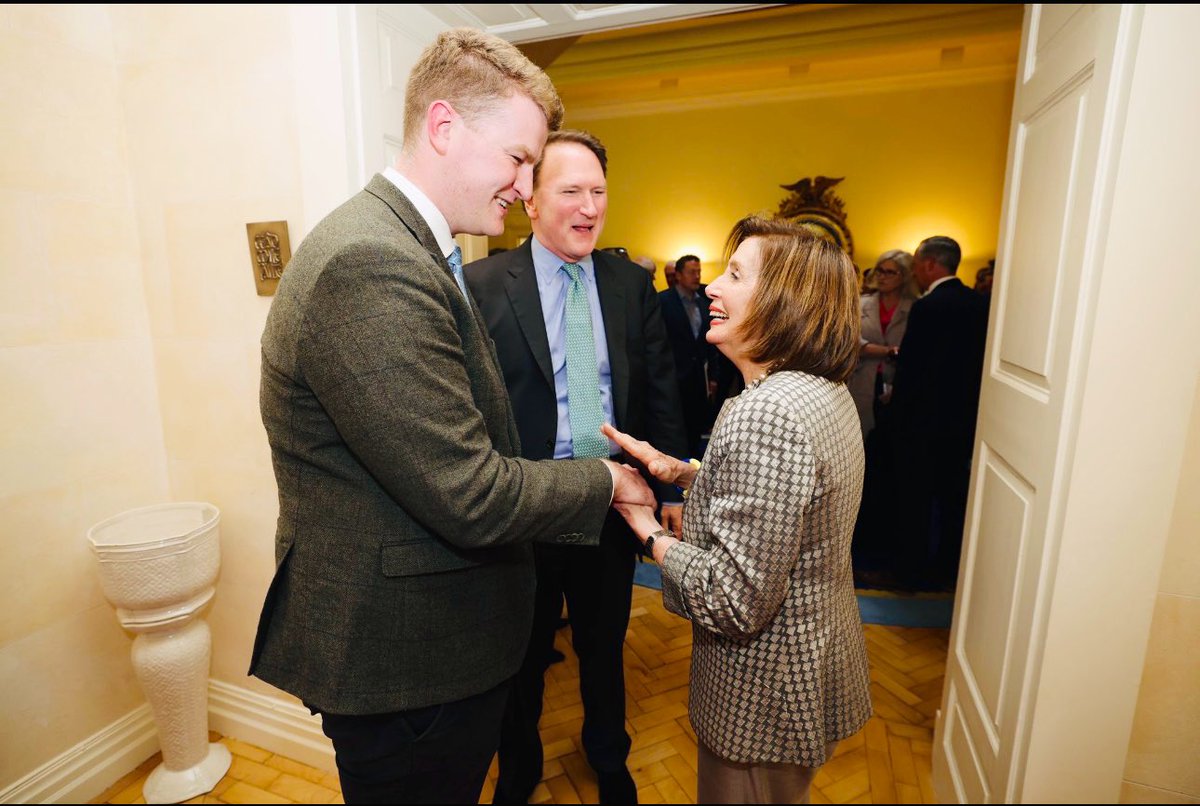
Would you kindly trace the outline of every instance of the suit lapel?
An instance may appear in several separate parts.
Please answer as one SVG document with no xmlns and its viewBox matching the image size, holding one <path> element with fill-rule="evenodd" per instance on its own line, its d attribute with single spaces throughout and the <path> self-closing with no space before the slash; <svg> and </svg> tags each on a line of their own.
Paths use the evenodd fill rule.
<svg viewBox="0 0 1200 806">
<path fill-rule="evenodd" d="M 603 321 L 605 329 L 611 377 L 611 384 L 615 417 L 617 426 L 627 422 L 626 417 L 628 398 L 629 368 L 626 351 L 625 289 L 618 284 L 615 272 L 607 264 L 601 252 L 595 250 L 592 254 Z"/>
<path fill-rule="evenodd" d="M 508 267 L 508 276 L 505 289 L 516 319 L 539 368 L 552 392 L 554 388 L 553 370 L 545 322 L 542 310 L 530 244 L 527 240 Z"/>
<path fill-rule="evenodd" d="M 445 270 L 452 281 L 457 285 L 445 256 L 441 254 L 436 238 L 425 220 L 408 199 L 392 182 L 381 175 L 375 174 L 364 190 L 378 198 L 391 208 L 401 223 Z"/>
<path fill-rule="evenodd" d="M 446 258 L 442 253 L 436 238 L 424 218 L 416 209 L 408 198 L 389 180 L 380 174 L 376 174 L 364 189 L 378 198 L 391 208 L 401 223 L 429 253 L 432 258 L 442 267 L 457 293 L 461 294 L 461 290 Z M 476 326 L 485 339 L 488 339 L 488 329 L 479 307 L 469 292 L 466 296 L 467 307 Z M 488 354 L 494 370 L 502 378 L 502 371 L 495 359 Z"/>
</svg>

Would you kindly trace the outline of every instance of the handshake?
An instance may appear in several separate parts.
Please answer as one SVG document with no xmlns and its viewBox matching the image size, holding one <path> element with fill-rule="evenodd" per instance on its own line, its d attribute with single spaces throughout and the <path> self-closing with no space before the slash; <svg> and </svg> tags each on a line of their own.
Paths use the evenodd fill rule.
<svg viewBox="0 0 1200 806">
<path fill-rule="evenodd" d="M 654 531 L 659 524 L 652 521 L 656 501 L 653 493 L 641 475 L 631 466 L 605 460 L 613 479 L 614 493 L 612 505 L 623 516 L 640 539 L 644 540 L 649 531 Z M 638 440 L 605 423 L 601 429 L 605 436 L 612 440 L 629 456 L 644 465 L 650 474 L 658 480 L 685 489 L 690 487 L 696 473 L 696 466 L 664 454 L 645 441 Z M 661 526 L 678 533 L 681 525 L 680 507 L 663 507 Z"/>
</svg>

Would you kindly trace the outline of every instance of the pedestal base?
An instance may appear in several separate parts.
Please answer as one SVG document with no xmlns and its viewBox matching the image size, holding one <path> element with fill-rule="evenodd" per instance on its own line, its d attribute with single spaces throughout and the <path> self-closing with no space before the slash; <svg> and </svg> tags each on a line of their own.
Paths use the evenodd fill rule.
<svg viewBox="0 0 1200 806">
<path fill-rule="evenodd" d="M 230 751 L 224 745 L 210 742 L 208 754 L 198 765 L 182 770 L 168 770 L 162 763 L 152 771 L 143 788 L 143 795 L 147 804 L 157 804 L 178 803 L 211 791 L 230 768 L 232 759 Z"/>
</svg>

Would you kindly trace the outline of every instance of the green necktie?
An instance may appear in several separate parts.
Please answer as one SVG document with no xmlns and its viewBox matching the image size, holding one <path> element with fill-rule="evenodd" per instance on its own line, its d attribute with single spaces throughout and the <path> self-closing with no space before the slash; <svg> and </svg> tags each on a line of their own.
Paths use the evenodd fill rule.
<svg viewBox="0 0 1200 806">
<path fill-rule="evenodd" d="M 568 408 L 572 439 L 572 455 L 577 458 L 609 457 L 609 442 L 599 430 L 604 418 L 601 402 L 591 310 L 587 292 L 581 279 L 582 266 L 574 263 L 565 263 L 562 268 L 570 278 L 565 308 L 566 360 L 568 387 Z"/>
</svg>

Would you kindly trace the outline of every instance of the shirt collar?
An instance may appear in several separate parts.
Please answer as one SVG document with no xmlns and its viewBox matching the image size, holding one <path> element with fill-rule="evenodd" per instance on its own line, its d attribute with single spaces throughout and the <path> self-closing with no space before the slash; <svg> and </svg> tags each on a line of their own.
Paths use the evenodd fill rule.
<svg viewBox="0 0 1200 806">
<path fill-rule="evenodd" d="M 530 236 L 532 254 L 534 266 L 540 283 L 545 283 L 552 279 L 562 266 L 567 262 L 552 252 L 539 241 L 535 235 Z M 592 254 L 590 254 L 575 262 L 583 268 L 582 275 L 586 277 L 591 275 L 594 271 Z"/>
<path fill-rule="evenodd" d="M 382 175 L 393 183 L 408 199 L 423 218 L 436 238 L 439 248 L 444 256 L 450 256 L 456 244 L 445 217 L 425 193 L 393 167 L 387 167 Z"/>
</svg>

